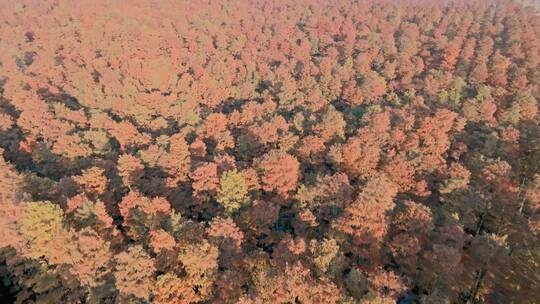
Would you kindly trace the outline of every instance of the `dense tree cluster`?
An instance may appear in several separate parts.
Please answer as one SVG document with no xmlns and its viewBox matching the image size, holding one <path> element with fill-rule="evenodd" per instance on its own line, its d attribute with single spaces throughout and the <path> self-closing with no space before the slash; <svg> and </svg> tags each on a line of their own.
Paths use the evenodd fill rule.
<svg viewBox="0 0 540 304">
<path fill-rule="evenodd" d="M 540 18 L 535 7 L 527 7 L 524 1 L 483 0 L 461 1 L 216 0 L 204 1 L 22 1 L 3 1 L 0 5 L 0 246 L 1 301 L 21 303 L 344 303 L 540 303 L 540 113 Z"/>
</svg>

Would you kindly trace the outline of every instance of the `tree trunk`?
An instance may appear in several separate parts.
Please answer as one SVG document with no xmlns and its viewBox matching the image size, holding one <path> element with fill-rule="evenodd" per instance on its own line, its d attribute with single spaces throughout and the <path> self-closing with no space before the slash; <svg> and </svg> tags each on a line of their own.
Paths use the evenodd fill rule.
<svg viewBox="0 0 540 304">
<path fill-rule="evenodd" d="M 474 286 L 473 287 L 471 291 L 471 294 L 469 298 L 466 303 L 468 304 L 472 304 L 475 303 L 476 298 L 478 291 L 480 288 L 482 282 L 485 275 L 485 271 L 483 270 L 479 270 L 477 273 Z"/>
</svg>

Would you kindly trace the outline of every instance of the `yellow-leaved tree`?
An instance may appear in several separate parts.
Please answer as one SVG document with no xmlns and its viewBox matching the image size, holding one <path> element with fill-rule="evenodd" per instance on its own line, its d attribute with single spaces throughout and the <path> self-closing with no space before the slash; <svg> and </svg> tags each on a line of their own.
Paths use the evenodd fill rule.
<svg viewBox="0 0 540 304">
<path fill-rule="evenodd" d="M 248 187 L 244 178 L 241 173 L 240 173 L 235 169 L 226 172 L 222 174 L 220 181 L 220 187 L 218 191 L 217 197 L 217 201 L 221 204 L 227 213 L 231 213 L 238 209 L 247 203 L 248 199 Z"/>
<path fill-rule="evenodd" d="M 57 205 L 47 201 L 43 202 L 34 202 L 26 203 L 23 208 L 21 225 L 20 229 L 23 236 L 33 250 L 29 250 L 30 257 L 41 257 L 47 250 L 47 245 L 57 234 L 62 229 L 63 213 L 61 208 Z"/>
</svg>

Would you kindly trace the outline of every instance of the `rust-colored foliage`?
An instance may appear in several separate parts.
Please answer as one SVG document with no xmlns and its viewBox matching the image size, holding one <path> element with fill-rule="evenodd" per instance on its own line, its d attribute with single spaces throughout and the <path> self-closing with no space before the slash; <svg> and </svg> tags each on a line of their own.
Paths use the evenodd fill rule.
<svg viewBox="0 0 540 304">
<path fill-rule="evenodd" d="M 104 174 L 104 170 L 98 167 L 94 167 L 83 171 L 82 175 L 74 177 L 75 182 L 81 186 L 85 192 L 89 194 L 100 195 L 106 191 L 108 182 L 107 178 Z"/>
<path fill-rule="evenodd" d="M 153 251 L 158 254 L 163 251 L 166 250 L 173 250 L 176 244 L 175 240 L 174 239 L 169 233 L 165 231 L 160 229 L 161 230 L 153 231 L 150 234 L 151 242 L 150 240 L 150 245 Z"/>
<path fill-rule="evenodd" d="M 260 161 L 259 166 L 262 171 L 262 177 L 263 189 L 266 191 L 274 191 L 284 196 L 287 196 L 289 192 L 296 189 L 299 176 L 299 163 L 296 158 L 283 151 L 277 150 L 272 150 L 263 156 Z"/>
<path fill-rule="evenodd" d="M 333 227 L 338 231 L 351 236 L 352 243 L 359 247 L 354 250 L 362 250 L 366 248 L 370 251 L 377 250 L 383 242 L 384 238 L 387 233 L 389 224 L 389 213 L 393 209 L 395 204 L 393 200 L 397 192 L 397 186 L 391 182 L 384 176 L 369 179 L 356 200 L 344 209 L 344 213 L 334 222 Z M 378 257 L 373 256 L 372 259 L 377 260 Z"/>
<path fill-rule="evenodd" d="M 0 273 L 5 284 L 0 290 L 0 302 L 31 303 L 406 303 L 539 303 L 540 233 L 540 20 L 537 3 L 531 0 L 409 1 L 296 0 L 268 1 L 111 1 L 19 0 L 0 3 Z"/>
<path fill-rule="evenodd" d="M 139 159 L 129 154 L 124 154 L 119 157 L 117 167 L 118 169 L 118 173 L 122 179 L 124 185 L 130 187 L 140 179 L 144 174 L 144 166 Z"/>
<path fill-rule="evenodd" d="M 199 299 L 195 294 L 195 292 L 192 287 L 188 285 L 185 279 L 177 277 L 176 275 L 169 273 L 158 276 L 155 286 L 153 287 L 153 291 L 154 297 L 152 303 L 161 304 L 184 304 L 197 303 Z"/>
<path fill-rule="evenodd" d="M 343 161 L 344 169 L 351 175 L 355 177 L 364 178 L 371 176 L 376 172 L 376 168 L 379 162 L 381 154 L 380 140 L 379 136 L 384 134 L 385 125 L 382 126 L 373 126 L 373 128 L 368 127 L 361 129 L 356 137 L 350 137 L 343 148 Z"/>
<path fill-rule="evenodd" d="M 213 285 L 216 275 L 218 264 L 218 257 L 219 253 L 217 247 L 205 240 L 201 243 L 191 244 L 180 249 L 178 253 L 178 262 L 185 275 L 184 279 L 188 285 L 196 291 L 196 298 L 198 302 L 209 297 L 212 291 Z"/>
<path fill-rule="evenodd" d="M 153 285 L 153 273 L 155 269 L 152 259 L 139 244 L 128 248 L 126 251 L 120 253 L 114 257 L 115 264 L 114 268 L 115 270 L 114 274 L 116 282 L 115 284 L 120 292 L 120 296 L 126 299 L 135 299 L 146 300 L 150 297 L 150 293 Z"/>
<path fill-rule="evenodd" d="M 209 237 L 213 238 L 222 239 L 226 242 L 230 242 L 235 250 L 240 250 L 244 237 L 243 232 L 239 229 L 231 218 L 224 219 L 222 218 L 216 218 L 211 222 L 209 227 L 207 231 Z"/>
<path fill-rule="evenodd" d="M 219 187 L 219 179 L 218 175 L 217 166 L 215 163 L 204 163 L 197 165 L 195 169 L 191 172 L 190 177 L 193 181 L 192 186 L 195 196 L 203 192 L 215 192 Z"/>
<path fill-rule="evenodd" d="M 139 241 L 147 238 L 149 232 L 159 227 L 164 220 L 168 218 L 171 211 L 170 203 L 164 198 L 157 197 L 152 199 L 141 195 L 138 191 L 133 191 L 124 196 L 118 207 L 123 220 L 123 225 L 126 229 L 127 236 Z"/>
<path fill-rule="evenodd" d="M 91 288 L 99 286 L 104 284 L 105 276 L 111 273 L 111 263 L 112 253 L 109 248 L 109 243 L 104 241 L 96 232 L 89 228 L 86 228 L 78 232 L 72 231 L 66 231 L 54 239 L 51 245 L 51 250 L 47 253 L 48 263 L 53 264 L 70 267 L 68 271 L 76 275 L 81 285 Z"/>
</svg>

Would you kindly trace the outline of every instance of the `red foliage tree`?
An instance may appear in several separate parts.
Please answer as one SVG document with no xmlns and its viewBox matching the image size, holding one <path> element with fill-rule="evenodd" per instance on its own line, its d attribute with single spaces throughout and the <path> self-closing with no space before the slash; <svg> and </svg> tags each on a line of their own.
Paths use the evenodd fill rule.
<svg viewBox="0 0 540 304">
<path fill-rule="evenodd" d="M 296 158 L 285 152 L 278 150 L 272 150 L 264 155 L 259 162 L 259 167 L 262 171 L 262 175 L 261 179 L 263 188 L 266 191 L 276 191 L 279 195 L 288 196 L 289 192 L 296 189 L 298 180 L 300 173 L 300 166 Z"/>
</svg>

